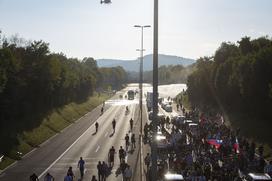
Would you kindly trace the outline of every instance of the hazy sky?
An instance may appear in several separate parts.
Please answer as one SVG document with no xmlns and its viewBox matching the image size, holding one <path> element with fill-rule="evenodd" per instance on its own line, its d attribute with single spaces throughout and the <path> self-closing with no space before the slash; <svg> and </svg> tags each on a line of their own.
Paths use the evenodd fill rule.
<svg viewBox="0 0 272 181">
<path fill-rule="evenodd" d="M 136 24 L 148 24 L 153 25 L 153 0 L 112 0 L 112 4 L 106 5 L 101 5 L 99 0 L 0 0 L 0 28 L 4 34 L 9 35 L 18 33 L 23 38 L 34 40 L 43 40 L 49 43 L 51 51 L 58 52 L 62 52 L 69 57 L 73 57 L 84 58 L 82 57 L 107 58 L 135 59 L 140 54 L 135 50 L 140 47 L 140 30 L 133 27 Z M 235 42 L 243 36 L 247 35 L 253 38 L 266 35 L 271 36 L 272 30 L 272 0 L 159 0 L 159 53 L 161 53 L 193 58 L 212 55 L 219 46 L 222 41 L 230 41 Z M 146 54 L 152 53 L 153 41 L 153 28 L 145 29 L 145 44 Z"/>
</svg>

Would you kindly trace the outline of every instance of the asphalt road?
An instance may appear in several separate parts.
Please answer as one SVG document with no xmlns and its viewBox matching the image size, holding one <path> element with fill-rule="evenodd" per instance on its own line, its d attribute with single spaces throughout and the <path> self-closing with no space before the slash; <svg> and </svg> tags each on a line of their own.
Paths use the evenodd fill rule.
<svg viewBox="0 0 272 181">
<path fill-rule="evenodd" d="M 104 114 L 100 115 L 101 106 L 98 107 L 85 115 L 73 124 L 41 145 L 30 153 L 23 157 L 23 159 L 17 162 L 3 172 L 0 176 L 0 181 L 8 181 L 29 180 L 29 176 L 33 173 L 37 174 L 42 181 L 44 176 L 48 171 L 54 176 L 56 181 L 63 180 L 67 172 L 69 166 L 72 166 L 77 180 L 79 179 L 79 172 L 77 165 L 79 158 L 82 157 L 85 161 L 85 173 L 84 180 L 91 180 L 91 175 L 97 175 L 97 171 L 96 166 L 99 161 L 107 161 L 108 150 L 113 146 L 116 148 L 115 163 L 112 173 L 108 178 L 108 180 L 122 180 L 121 176 L 115 177 L 115 172 L 119 165 L 118 151 L 120 146 L 126 147 L 124 138 L 127 133 L 131 134 L 129 131 L 129 122 L 130 118 L 135 119 L 133 132 L 138 140 L 140 124 L 138 120 L 139 113 L 138 98 L 134 99 L 135 100 L 120 99 L 118 95 L 125 95 L 127 90 L 132 89 L 134 90 L 138 88 L 138 84 L 130 84 L 127 88 L 120 91 L 112 98 L 106 102 Z M 160 96 L 164 95 L 173 97 L 183 89 L 184 85 L 178 84 L 180 85 L 167 85 L 158 87 Z M 139 152 L 139 146 L 137 146 L 136 150 L 132 153 L 127 154 L 127 161 L 135 171 L 139 166 Z M 152 91 L 152 87 L 148 84 L 144 84 L 144 93 L 147 91 Z M 112 128 L 112 120 L 115 118 L 117 122 L 116 126 L 116 130 L 114 134 Z M 95 125 L 96 120 L 99 124 L 99 128 L 97 133 L 95 135 Z M 125 107 L 128 106 L 130 110 L 128 115 L 125 114 Z M 146 119 L 146 115 L 142 116 Z"/>
<path fill-rule="evenodd" d="M 129 118 L 135 118 L 136 114 L 135 110 L 137 109 L 139 100 L 135 99 L 133 100 L 119 99 L 119 94 L 124 95 L 128 89 L 135 89 L 138 87 L 129 87 L 119 92 L 110 100 L 106 101 L 105 110 L 104 114 L 100 115 L 101 106 L 86 114 L 75 123 L 70 126 L 54 137 L 44 143 L 27 155 L 3 172 L 0 176 L 0 181 L 12 181 L 25 180 L 29 180 L 29 176 L 33 173 L 36 173 L 42 180 L 45 173 L 50 172 L 55 178 L 55 180 L 63 180 L 67 172 L 69 166 L 71 165 L 78 181 L 79 175 L 79 171 L 77 168 L 77 163 L 81 155 L 85 161 L 85 173 L 84 180 L 91 180 L 91 175 L 97 175 L 97 171 L 96 166 L 98 161 L 107 161 L 108 152 L 111 146 L 115 147 L 117 153 L 115 156 L 115 162 L 119 164 L 118 153 L 119 147 L 125 145 L 124 137 L 129 131 Z M 132 154 L 127 154 L 127 160 L 135 160 L 137 156 L 136 151 Z M 122 180 L 121 176 L 117 177 L 113 174 L 111 174 L 108 180 Z M 117 122 L 115 134 L 113 134 L 112 121 L 115 118 Z M 139 126 L 138 122 L 134 121 L 136 137 L 138 140 L 138 130 Z M 95 129 L 94 123 L 97 121 L 99 124 L 98 132 L 94 135 Z M 125 107 L 128 106 L 130 110 L 128 115 L 125 114 Z M 114 173 L 119 165 L 115 164 L 112 171 Z M 132 164 L 137 161 L 128 162 Z M 130 165 L 134 168 L 135 168 L 135 165 Z"/>
</svg>

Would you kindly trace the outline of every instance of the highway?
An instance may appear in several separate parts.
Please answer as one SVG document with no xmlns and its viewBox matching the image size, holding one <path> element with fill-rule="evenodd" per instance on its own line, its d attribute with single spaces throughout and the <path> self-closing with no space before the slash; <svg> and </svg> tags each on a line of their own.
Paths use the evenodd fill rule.
<svg viewBox="0 0 272 181">
<path fill-rule="evenodd" d="M 114 173 L 119 165 L 118 151 L 120 146 L 124 147 L 125 143 L 124 137 L 129 131 L 129 119 L 131 118 L 135 119 L 136 115 L 136 108 L 138 111 L 138 99 L 131 100 L 123 99 L 119 99 L 119 95 L 125 95 L 128 89 L 136 89 L 137 85 L 136 87 L 129 87 L 120 91 L 111 99 L 105 102 L 105 109 L 104 114 L 100 116 L 101 105 L 85 115 L 76 122 L 64 130 L 60 133 L 44 143 L 38 148 L 28 154 L 21 160 L 16 163 L 3 172 L 0 176 L 1 181 L 14 181 L 19 179 L 22 180 L 29 180 L 29 176 L 34 172 L 41 178 L 49 171 L 55 178 L 55 180 L 62 180 L 66 174 L 69 166 L 72 166 L 77 180 L 79 177 L 79 171 L 77 168 L 77 163 L 81 155 L 85 161 L 85 173 L 84 180 L 91 180 L 91 175 L 97 175 L 97 171 L 96 166 L 99 161 L 107 161 L 108 152 L 111 146 L 115 147 L 117 153 L 115 156 L 115 165 L 112 171 Z M 128 160 L 136 159 L 137 148 L 133 154 L 127 154 L 127 159 L 129 163 L 132 162 Z M 121 176 L 117 177 L 113 173 L 107 178 L 110 180 L 121 180 Z M 116 131 L 113 135 L 112 121 L 115 117 L 116 121 Z M 99 128 L 97 134 L 94 134 L 95 130 L 94 122 L 99 122 Z M 139 129 L 139 122 L 134 121 L 134 129 Z M 126 105 L 129 107 L 130 111 L 128 115 L 125 115 L 125 109 Z M 139 131 L 135 131 L 137 141 L 138 139 Z M 130 166 L 135 167 L 135 164 Z"/>
<path fill-rule="evenodd" d="M 115 164 L 112 170 L 112 174 L 108 178 L 108 180 L 122 180 L 122 176 L 115 177 L 115 172 L 119 165 L 118 151 L 121 146 L 125 147 L 125 142 L 124 138 L 127 133 L 131 134 L 129 126 L 130 117 L 134 119 L 134 126 L 133 133 L 135 133 L 138 144 L 140 121 L 136 121 L 139 115 L 138 96 L 133 100 L 128 100 L 124 98 L 119 98 L 120 94 L 124 96 L 129 89 L 134 90 L 138 88 L 138 84 L 130 84 L 128 87 L 120 91 L 113 97 L 105 102 L 105 109 L 104 114 L 100 115 L 101 106 L 98 107 L 85 115 L 73 124 L 35 149 L 13 165 L 4 171 L 0 176 L 0 181 L 17 181 L 19 177 L 22 180 L 28 180 L 30 175 L 33 173 L 37 174 L 42 181 L 44 176 L 48 172 L 55 177 L 55 180 L 63 180 L 69 167 L 71 165 L 78 181 L 80 173 L 77 164 L 80 157 L 82 157 L 85 161 L 85 171 L 84 180 L 91 180 L 92 175 L 97 175 L 97 165 L 98 161 L 108 161 L 108 152 L 111 147 L 114 146 L 116 151 L 115 158 Z M 137 169 L 139 165 L 136 165 L 138 159 L 139 147 L 137 144 L 135 151 L 132 153 L 128 153 L 126 159 L 133 169 Z M 162 86 L 159 89 L 161 95 L 169 95 L 173 96 L 182 89 L 175 89 L 171 86 Z M 151 86 L 145 83 L 144 88 L 144 92 L 153 90 Z M 116 121 L 116 130 L 113 134 L 112 121 L 115 117 Z M 99 128 L 97 133 L 95 135 L 95 125 L 96 120 L 99 124 Z M 130 111 L 128 115 L 125 114 L 125 107 L 128 106 Z M 147 117 L 145 114 L 143 118 Z"/>
</svg>

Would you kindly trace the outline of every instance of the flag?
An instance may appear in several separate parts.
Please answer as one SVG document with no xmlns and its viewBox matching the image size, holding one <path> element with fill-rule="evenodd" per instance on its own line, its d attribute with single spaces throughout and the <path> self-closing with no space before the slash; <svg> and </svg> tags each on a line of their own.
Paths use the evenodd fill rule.
<svg viewBox="0 0 272 181">
<path fill-rule="evenodd" d="M 207 139 L 207 142 L 211 145 L 215 146 L 217 150 L 218 149 L 219 149 L 221 145 L 223 142 L 223 140 L 217 139 Z"/>
</svg>

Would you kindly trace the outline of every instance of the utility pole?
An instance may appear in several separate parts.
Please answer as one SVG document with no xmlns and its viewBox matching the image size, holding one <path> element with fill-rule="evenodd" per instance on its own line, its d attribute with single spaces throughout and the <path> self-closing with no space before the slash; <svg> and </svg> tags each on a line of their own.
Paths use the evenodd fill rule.
<svg viewBox="0 0 272 181">
<path fill-rule="evenodd" d="M 158 117 L 157 119 L 158 111 L 158 0 L 154 0 L 154 21 L 153 48 L 153 115 L 152 126 L 153 124 L 152 131 L 153 131 L 151 149 L 152 164 L 151 171 L 152 177 L 152 181 L 157 181 L 157 145 L 156 140 L 157 128 L 158 122 L 157 124 Z"/>
</svg>

